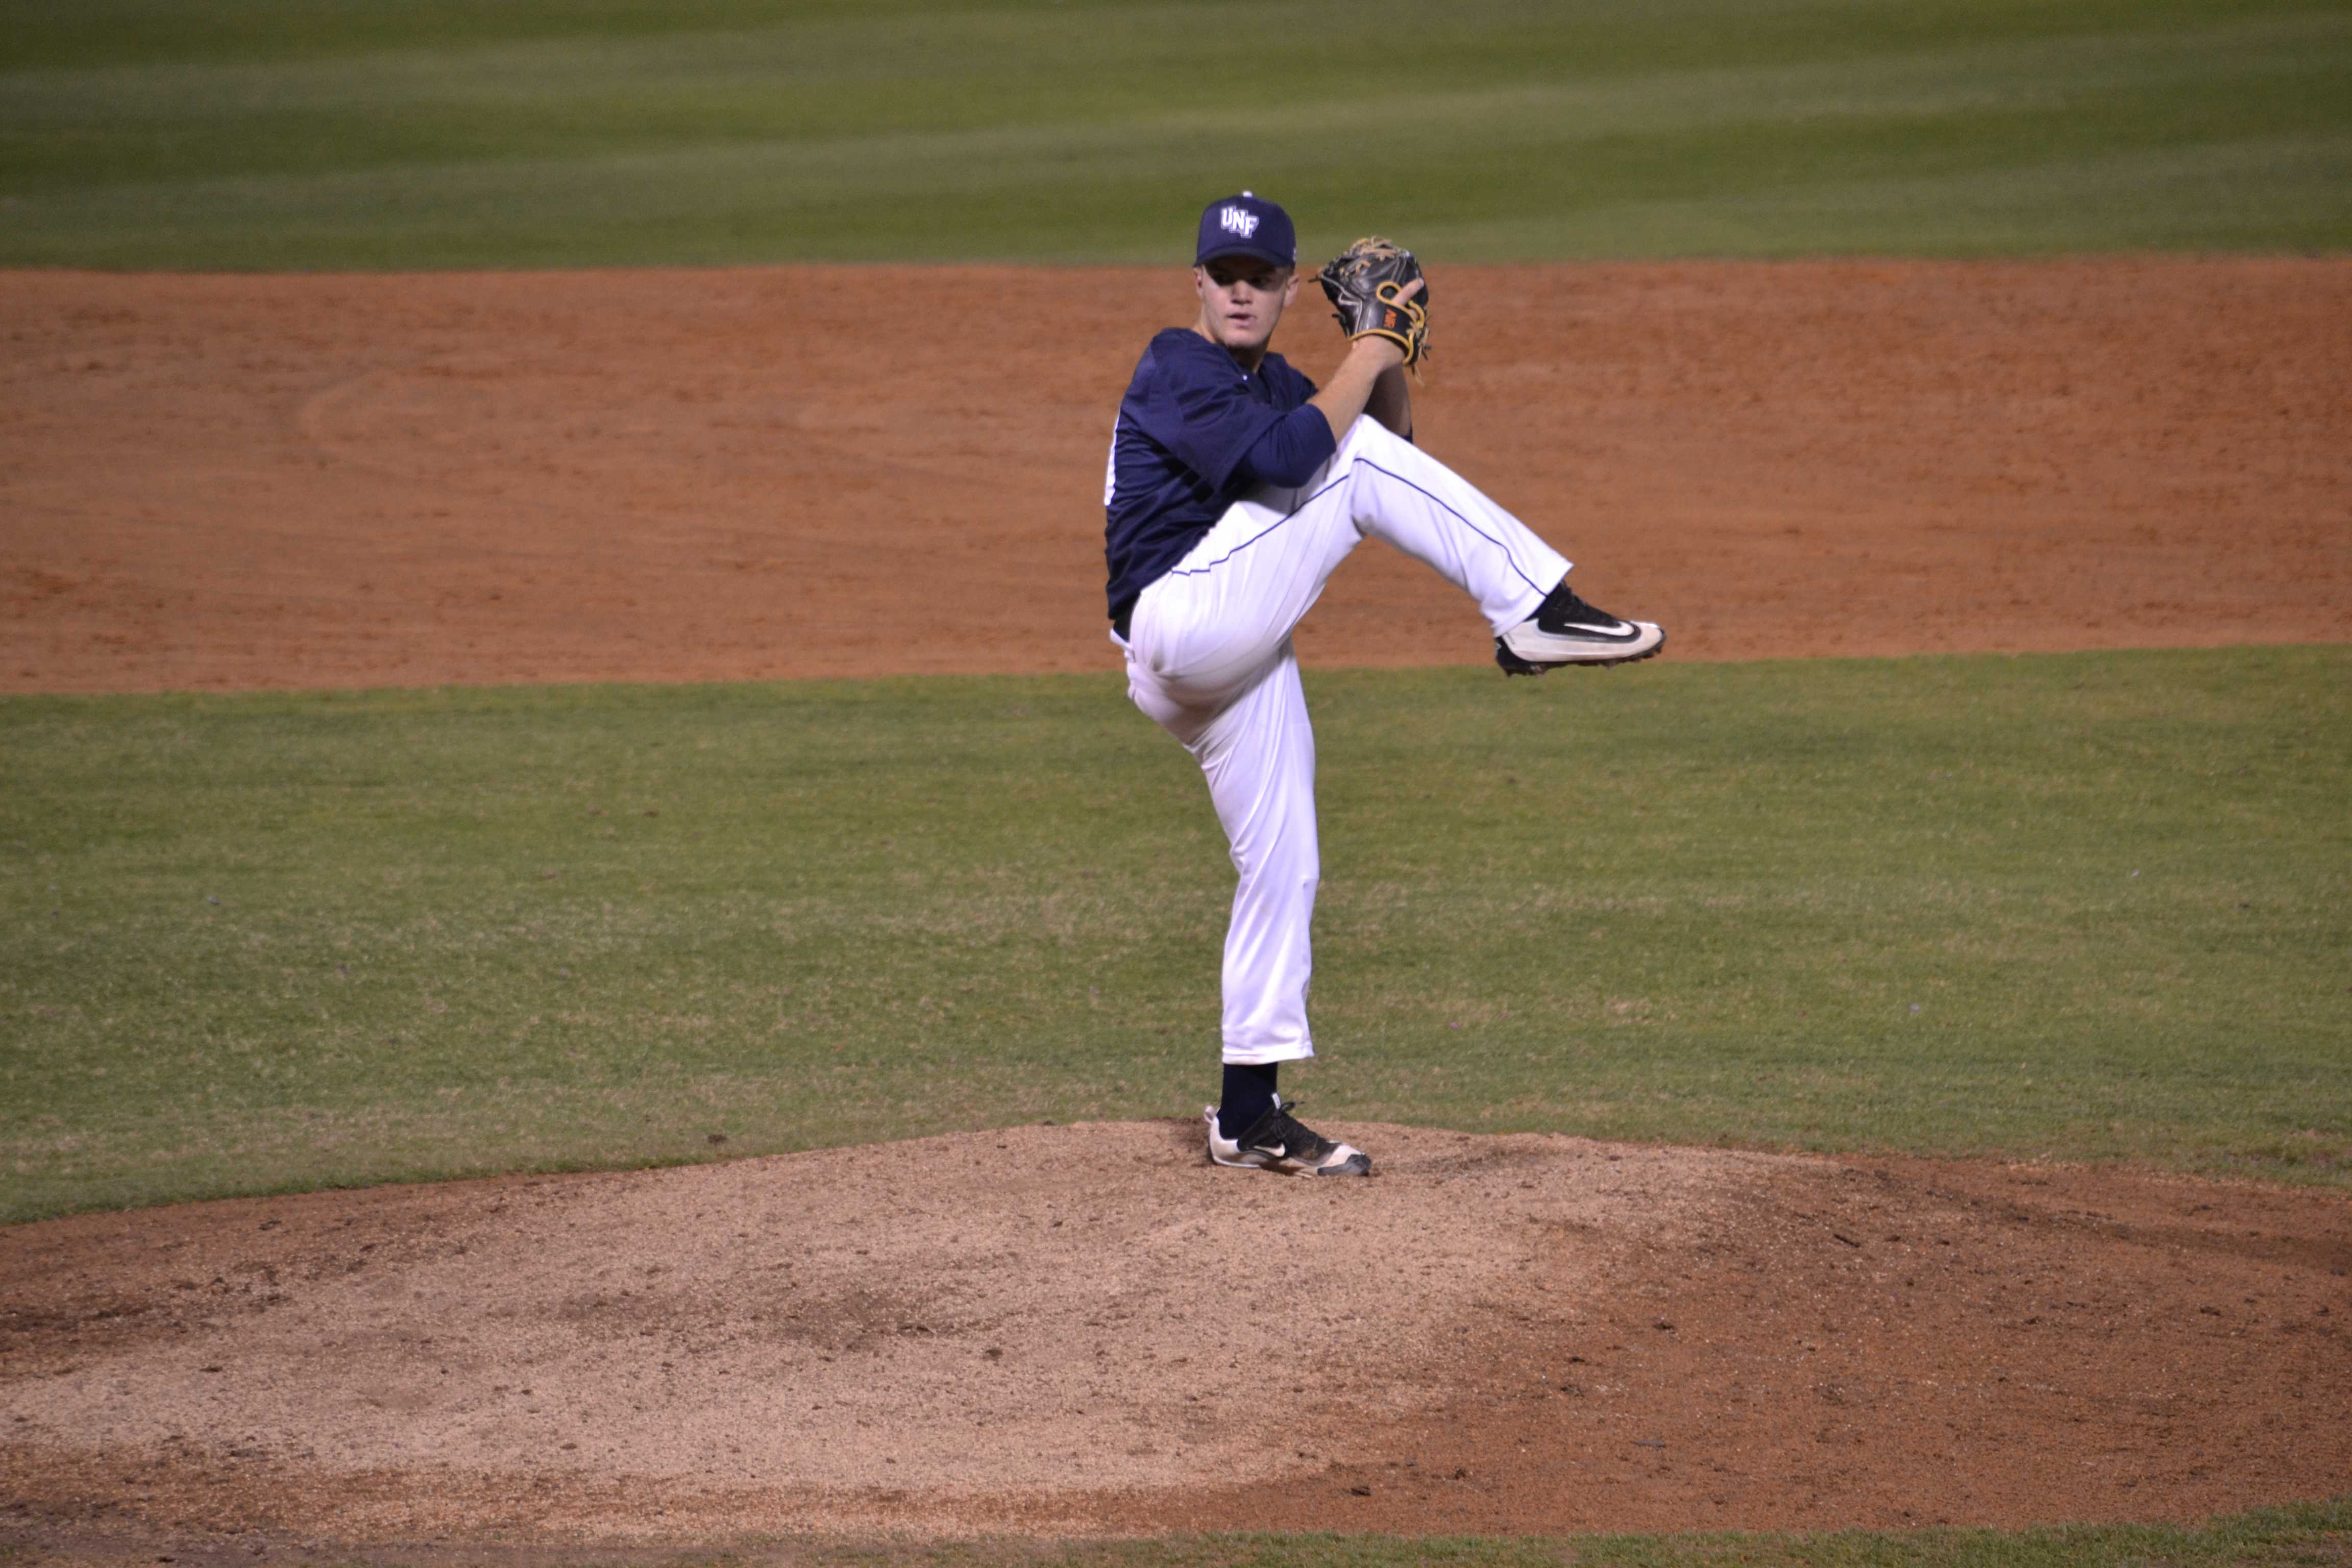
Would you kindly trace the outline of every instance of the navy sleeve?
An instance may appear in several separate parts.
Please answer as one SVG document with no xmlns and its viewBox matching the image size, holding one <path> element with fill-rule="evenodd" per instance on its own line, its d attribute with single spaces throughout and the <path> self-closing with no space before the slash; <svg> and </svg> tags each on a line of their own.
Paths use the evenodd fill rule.
<svg viewBox="0 0 2352 1568">
<path fill-rule="evenodd" d="M 1242 456 L 1234 470 L 1237 477 L 1252 482 L 1288 488 L 1302 485 L 1336 453 L 1337 442 L 1329 423 L 1321 411 L 1309 405 L 1297 408 L 1268 428 Z"/>
<path fill-rule="evenodd" d="M 1216 490 L 1226 490 L 1244 457 L 1284 415 L 1248 395 L 1244 377 L 1223 351 L 1192 334 L 1170 332 L 1154 342 L 1153 352 L 1161 374 L 1151 378 L 1140 406 L 1132 413 L 1142 431 Z"/>
</svg>

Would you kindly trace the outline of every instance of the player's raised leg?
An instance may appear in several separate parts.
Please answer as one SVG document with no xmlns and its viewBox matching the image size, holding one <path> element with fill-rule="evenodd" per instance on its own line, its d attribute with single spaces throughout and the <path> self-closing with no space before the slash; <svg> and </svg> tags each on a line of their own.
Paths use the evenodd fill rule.
<svg viewBox="0 0 2352 1568">
<path fill-rule="evenodd" d="M 1376 537 L 1423 563 L 1475 600 L 1513 673 L 1538 671 L 1561 663 L 1610 664 L 1647 658 L 1663 646 L 1664 633 L 1652 624 L 1622 621 L 1591 609 L 1565 587 L 1570 561 L 1452 468 L 1370 418 L 1359 418 L 1323 468 L 1295 490 L 1262 490 L 1234 504 L 1188 554 L 1139 597 L 1130 645 L 1151 679 L 1175 700 L 1209 709 L 1254 682 L 1321 593 L 1332 573 L 1364 537 Z"/>
<path fill-rule="evenodd" d="M 1528 528 L 1450 468 L 1370 419 L 1358 419 L 1331 463 L 1348 486 L 1348 511 L 1360 528 L 1428 564 L 1476 599 L 1496 637 L 1497 661 L 1510 674 L 1538 674 L 1561 665 L 1612 665 L 1650 658 L 1664 645 L 1664 632 L 1654 624 L 1621 619 L 1585 604 L 1567 584 L 1570 563 Z"/>
</svg>

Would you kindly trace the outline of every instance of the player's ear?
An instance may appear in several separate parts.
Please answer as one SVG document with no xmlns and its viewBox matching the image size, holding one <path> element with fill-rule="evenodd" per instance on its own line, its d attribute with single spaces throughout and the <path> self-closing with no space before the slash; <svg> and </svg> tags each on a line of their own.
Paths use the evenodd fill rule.
<svg viewBox="0 0 2352 1568">
<path fill-rule="evenodd" d="M 1286 308 L 1294 302 L 1300 280 L 1297 269 L 1294 268 L 1286 269 L 1286 280 L 1284 290 L 1283 302 Z"/>
</svg>

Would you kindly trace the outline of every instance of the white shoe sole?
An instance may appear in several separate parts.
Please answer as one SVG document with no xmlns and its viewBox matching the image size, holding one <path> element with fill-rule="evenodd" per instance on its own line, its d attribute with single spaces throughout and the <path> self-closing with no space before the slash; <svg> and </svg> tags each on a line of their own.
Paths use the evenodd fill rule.
<svg viewBox="0 0 2352 1568">
<path fill-rule="evenodd" d="M 1344 1157 L 1335 1163 L 1322 1166 L 1310 1166 L 1298 1162 L 1248 1154 L 1230 1160 L 1212 1150 L 1211 1160 L 1213 1164 L 1227 1168 L 1265 1170 L 1279 1174 L 1302 1176 L 1369 1175 L 1370 1171 L 1370 1157 L 1360 1151 L 1341 1143 L 1339 1147 Z"/>
<path fill-rule="evenodd" d="M 1624 622 L 1635 635 L 1624 638 L 1580 637 L 1544 632 L 1530 621 L 1511 628 L 1498 639 L 1514 657 L 1530 665 L 1545 668 L 1567 665 L 1605 666 L 1644 659 L 1658 653 L 1666 639 L 1663 628 L 1653 623 Z"/>
</svg>

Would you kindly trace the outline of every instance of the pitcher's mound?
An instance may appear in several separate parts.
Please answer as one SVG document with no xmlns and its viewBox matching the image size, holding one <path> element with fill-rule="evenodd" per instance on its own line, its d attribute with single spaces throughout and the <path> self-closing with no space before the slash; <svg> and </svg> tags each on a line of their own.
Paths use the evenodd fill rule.
<svg viewBox="0 0 2352 1568">
<path fill-rule="evenodd" d="M 2352 1203 L 2336 1194 L 2232 1186 L 2121 1171 L 1799 1158 L 1344 1124 L 1328 1129 L 1374 1152 L 1374 1179 L 1304 1181 L 1207 1167 L 1192 1123 L 1035 1127 L 660 1172 L 391 1189 L 74 1218 L 1 1232 L 0 1480 L 34 1521 L 379 1542 L 597 1538 L 713 1542 L 762 1532 L 1138 1531 L 1212 1528 L 1543 1531 L 2179 1518 L 2340 1491 L 2352 1461 Z"/>
</svg>

